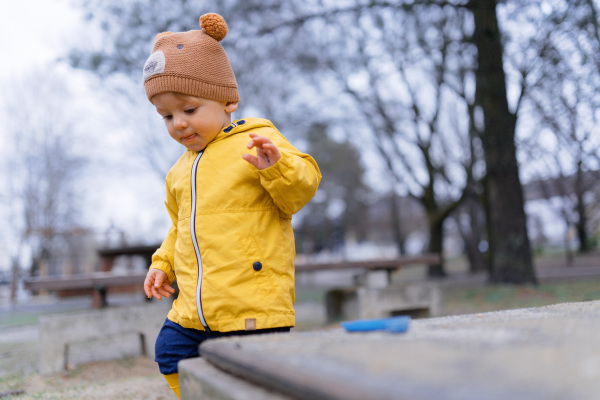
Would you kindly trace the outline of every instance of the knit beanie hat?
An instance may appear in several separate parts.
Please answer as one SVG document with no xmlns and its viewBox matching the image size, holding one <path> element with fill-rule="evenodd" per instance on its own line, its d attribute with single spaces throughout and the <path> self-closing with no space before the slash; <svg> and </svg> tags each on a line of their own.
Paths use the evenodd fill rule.
<svg viewBox="0 0 600 400">
<path fill-rule="evenodd" d="M 144 87 L 149 101 L 154 95 L 166 92 L 175 92 L 217 101 L 232 102 L 239 101 L 236 80 L 228 58 L 223 48 L 219 42 L 226 36 L 228 29 L 225 20 L 219 14 L 211 13 L 200 16 L 200 26 L 203 30 L 194 30 L 179 33 L 165 32 L 158 34 L 155 38 L 153 49 L 151 54 L 144 65 L 143 74 Z"/>
</svg>

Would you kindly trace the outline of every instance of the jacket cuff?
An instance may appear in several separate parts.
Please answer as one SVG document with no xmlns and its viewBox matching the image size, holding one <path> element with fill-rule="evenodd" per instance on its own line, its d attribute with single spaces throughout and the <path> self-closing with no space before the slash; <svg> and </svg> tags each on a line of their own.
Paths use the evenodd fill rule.
<svg viewBox="0 0 600 400">
<path fill-rule="evenodd" d="M 157 269 L 162 271 L 166 273 L 169 284 L 173 283 L 175 281 L 176 277 L 174 273 L 173 268 L 167 262 L 161 261 L 156 261 L 151 264 L 150 269 Z"/>
</svg>

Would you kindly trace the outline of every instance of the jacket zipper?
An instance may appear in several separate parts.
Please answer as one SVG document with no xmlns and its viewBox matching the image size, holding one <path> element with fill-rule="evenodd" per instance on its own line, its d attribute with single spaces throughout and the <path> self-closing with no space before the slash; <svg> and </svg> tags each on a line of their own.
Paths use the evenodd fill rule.
<svg viewBox="0 0 600 400">
<path fill-rule="evenodd" d="M 191 207 L 190 228 L 191 236 L 197 261 L 198 271 L 198 277 L 196 293 L 196 302 L 199 319 L 204 328 L 208 331 L 211 331 L 205 319 L 202 308 L 201 295 L 201 287 L 203 270 L 201 257 L 196 235 L 195 225 L 197 200 L 196 185 L 196 180 L 197 168 L 199 161 L 203 154 L 204 150 L 203 150 L 198 153 L 193 163 L 191 174 Z"/>
</svg>

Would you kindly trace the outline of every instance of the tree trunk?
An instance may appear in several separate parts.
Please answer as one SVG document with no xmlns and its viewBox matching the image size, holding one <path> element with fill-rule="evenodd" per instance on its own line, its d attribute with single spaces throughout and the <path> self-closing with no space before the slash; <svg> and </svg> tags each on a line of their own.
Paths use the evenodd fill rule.
<svg viewBox="0 0 600 400">
<path fill-rule="evenodd" d="M 583 202 L 583 198 L 578 198 L 578 209 L 579 219 L 577 223 L 577 231 L 579 242 L 579 246 L 578 253 L 586 253 L 590 251 L 589 240 L 586 227 L 587 223 L 587 218 L 586 214 L 585 205 Z"/>
<path fill-rule="evenodd" d="M 486 259 L 480 248 L 482 241 L 485 240 L 485 225 L 482 208 L 480 208 L 480 204 L 471 200 L 466 203 L 466 212 L 468 213 L 469 217 L 470 228 L 468 232 L 462 232 L 462 236 L 465 243 L 465 250 L 469 263 L 469 273 L 475 273 L 485 271 L 487 267 Z"/>
<path fill-rule="evenodd" d="M 19 265 L 17 257 L 12 260 L 11 271 L 10 294 L 9 296 L 11 304 L 15 304 L 17 300 L 17 294 L 19 274 Z"/>
<path fill-rule="evenodd" d="M 491 261 L 491 278 L 492 282 L 523 284 L 536 282 L 529 240 L 527 233 L 523 194 L 519 178 L 518 164 L 516 159 L 515 134 L 516 117 L 509 111 L 508 105 L 505 78 L 503 67 L 503 51 L 496 13 L 496 1 L 480 1 L 472 0 L 469 7 L 473 10 L 475 25 L 473 40 L 478 50 L 478 65 L 476 75 L 476 103 L 482 109 L 485 125 L 482 141 L 486 163 L 489 212 Z"/>
<path fill-rule="evenodd" d="M 428 222 L 430 238 L 428 246 L 428 252 L 442 255 L 443 243 L 443 224 L 444 220 L 430 215 L 428 217 Z M 438 265 L 428 265 L 428 276 L 434 278 L 443 278 L 447 276 L 443 265 L 442 259 Z"/>
<path fill-rule="evenodd" d="M 587 209 L 586 211 L 584 196 L 586 188 L 583 177 L 582 162 L 579 160 L 576 175 L 575 192 L 576 190 L 576 205 L 579 218 L 576 224 L 577 233 L 579 241 L 579 246 L 578 253 L 586 253 L 590 251 L 589 245 L 589 241 L 587 233 Z"/>
<path fill-rule="evenodd" d="M 399 198 L 394 189 L 392 189 L 390 196 L 390 204 L 392 219 L 392 231 L 394 236 L 394 240 L 396 244 L 399 254 L 405 254 L 405 239 L 402 232 L 401 225 L 401 206 L 399 203 Z"/>
</svg>

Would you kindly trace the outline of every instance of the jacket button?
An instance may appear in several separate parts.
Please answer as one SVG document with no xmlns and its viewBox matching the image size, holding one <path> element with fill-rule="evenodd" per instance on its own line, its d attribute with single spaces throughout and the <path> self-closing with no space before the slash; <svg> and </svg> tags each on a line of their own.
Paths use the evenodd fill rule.
<svg viewBox="0 0 600 400">
<path fill-rule="evenodd" d="M 262 263 L 258 261 L 253 263 L 253 268 L 255 271 L 260 271 L 262 268 Z"/>
</svg>

